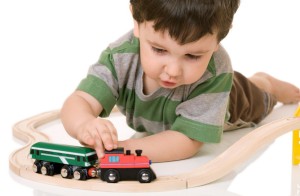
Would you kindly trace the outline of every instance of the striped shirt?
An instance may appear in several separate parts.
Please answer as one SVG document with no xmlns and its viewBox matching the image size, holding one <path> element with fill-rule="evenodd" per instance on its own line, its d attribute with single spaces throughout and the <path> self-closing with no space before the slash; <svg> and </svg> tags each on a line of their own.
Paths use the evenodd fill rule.
<svg viewBox="0 0 300 196">
<path fill-rule="evenodd" d="M 86 78 L 82 80 L 77 89 L 88 93 L 97 99 L 104 109 L 100 115 L 107 118 L 115 105 L 117 105 L 119 109 L 126 117 L 127 124 L 136 131 L 155 133 L 165 130 L 172 130 L 180 132 L 193 139 L 203 142 L 220 142 L 222 134 L 224 122 L 229 119 L 228 112 L 228 107 L 229 95 L 232 84 L 233 72 L 229 58 L 225 50 L 221 46 L 218 51 L 214 53 L 209 62 L 207 69 L 201 78 L 193 84 L 180 86 L 174 89 L 160 88 L 148 96 L 143 93 L 143 70 L 140 62 L 139 45 L 139 40 L 133 36 L 132 30 L 115 42 L 109 45 L 102 53 L 97 63 L 90 67 Z"/>
</svg>

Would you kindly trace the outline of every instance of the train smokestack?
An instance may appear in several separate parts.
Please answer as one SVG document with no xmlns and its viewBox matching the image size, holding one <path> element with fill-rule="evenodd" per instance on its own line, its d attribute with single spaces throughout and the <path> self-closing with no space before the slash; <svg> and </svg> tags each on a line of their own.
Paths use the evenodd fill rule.
<svg viewBox="0 0 300 196">
<path fill-rule="evenodd" d="M 141 156 L 142 152 L 142 150 L 140 149 L 136 149 L 138 150 L 135 150 L 137 156 Z"/>
</svg>

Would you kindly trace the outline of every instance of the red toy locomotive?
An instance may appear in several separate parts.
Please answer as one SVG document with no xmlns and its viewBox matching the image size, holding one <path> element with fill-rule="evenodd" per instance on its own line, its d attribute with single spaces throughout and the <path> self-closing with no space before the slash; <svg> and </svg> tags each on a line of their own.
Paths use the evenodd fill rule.
<svg viewBox="0 0 300 196">
<path fill-rule="evenodd" d="M 121 180 L 137 180 L 142 183 L 148 183 L 157 178 L 152 169 L 150 168 L 151 162 L 146 156 L 142 156 L 142 150 L 136 150 L 136 155 L 132 154 L 130 150 L 126 150 L 126 152 L 124 155 L 124 148 L 118 148 L 111 151 L 105 151 L 105 155 L 100 161 L 99 168 L 100 166 L 100 178 L 105 181 L 112 183 L 117 182 Z"/>
</svg>

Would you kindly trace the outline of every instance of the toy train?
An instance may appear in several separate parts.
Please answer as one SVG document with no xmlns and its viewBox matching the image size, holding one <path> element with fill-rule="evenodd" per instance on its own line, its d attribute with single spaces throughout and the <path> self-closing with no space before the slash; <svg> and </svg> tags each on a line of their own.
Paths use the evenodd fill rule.
<svg viewBox="0 0 300 196">
<path fill-rule="evenodd" d="M 122 180 L 137 180 L 142 183 L 148 183 L 156 179 L 156 175 L 150 166 L 152 161 L 146 156 L 142 156 L 142 150 L 136 150 L 136 155 L 131 153 L 129 149 L 124 154 L 124 148 L 118 148 L 111 151 L 105 151 L 105 156 L 98 161 L 98 158 L 94 149 L 86 147 L 49 143 L 44 142 L 37 142 L 30 147 L 30 157 L 35 160 L 33 164 L 33 172 L 51 176 L 60 173 L 63 178 L 82 180 L 87 180 L 85 179 L 100 177 L 100 179 L 109 183 L 115 183 Z"/>
</svg>

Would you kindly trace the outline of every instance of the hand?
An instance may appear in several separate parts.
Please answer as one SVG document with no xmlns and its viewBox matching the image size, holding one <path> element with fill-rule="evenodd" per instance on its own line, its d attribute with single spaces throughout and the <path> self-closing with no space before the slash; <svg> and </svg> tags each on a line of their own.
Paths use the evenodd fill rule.
<svg viewBox="0 0 300 196">
<path fill-rule="evenodd" d="M 86 146 L 88 146 L 95 149 L 98 157 L 99 159 L 103 157 L 104 155 L 104 150 L 111 150 L 115 148 L 117 148 L 118 143 L 118 139 L 117 132 L 113 124 L 108 120 L 99 118 L 95 118 L 86 122 L 81 125 L 77 133 L 77 140 L 82 144 Z"/>
</svg>

